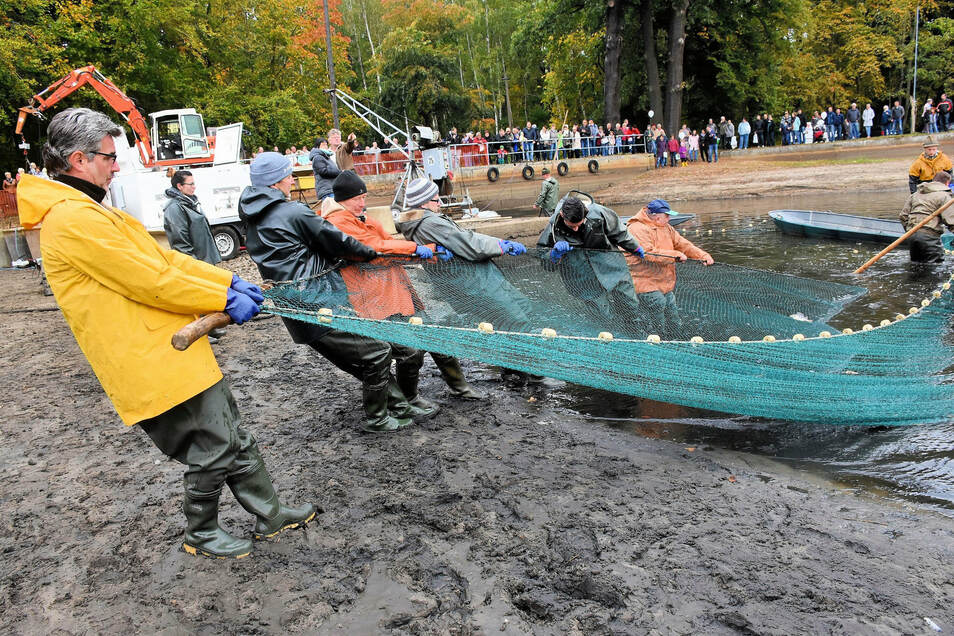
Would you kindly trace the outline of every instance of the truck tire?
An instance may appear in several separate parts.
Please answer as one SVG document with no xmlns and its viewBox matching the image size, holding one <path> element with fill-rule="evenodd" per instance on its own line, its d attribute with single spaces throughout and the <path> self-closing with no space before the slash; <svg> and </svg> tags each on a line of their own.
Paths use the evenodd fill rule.
<svg viewBox="0 0 954 636">
<path fill-rule="evenodd" d="M 240 251 L 241 243 L 239 233 L 232 227 L 228 225 L 221 225 L 212 227 L 212 236 L 220 256 L 224 260 L 229 260 L 236 257 Z"/>
<path fill-rule="evenodd" d="M 531 180 L 534 175 L 534 169 L 531 165 L 527 165 L 523 167 L 521 172 L 522 176 L 525 180 Z"/>
<path fill-rule="evenodd" d="M 560 176 L 564 176 L 569 172 L 569 167 L 566 162 L 560 161 L 557 166 L 557 171 Z"/>
<path fill-rule="evenodd" d="M 596 159 L 592 159 L 588 161 L 587 167 L 589 172 L 594 174 L 599 171 L 599 163 Z"/>
<path fill-rule="evenodd" d="M 494 167 L 490 167 L 487 171 L 487 177 L 488 181 L 492 182 L 496 182 L 499 178 L 499 172 L 498 168 Z"/>
</svg>

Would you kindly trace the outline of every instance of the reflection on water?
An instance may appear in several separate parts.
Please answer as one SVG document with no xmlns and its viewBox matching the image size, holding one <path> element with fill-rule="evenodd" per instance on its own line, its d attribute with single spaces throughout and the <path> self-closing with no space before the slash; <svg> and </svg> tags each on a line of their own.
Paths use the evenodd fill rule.
<svg viewBox="0 0 954 636">
<path fill-rule="evenodd" d="M 689 445 L 706 445 L 769 456 L 833 478 L 848 485 L 892 497 L 924 504 L 954 515 L 954 421 L 938 425 L 890 428 L 839 427 L 734 416 L 609 393 L 569 384 L 550 395 L 563 407 L 585 416 L 648 437 L 668 439 Z M 875 324 L 915 305 L 948 277 L 954 263 L 950 257 L 942 267 L 917 270 L 910 265 L 905 247 L 892 252 L 861 276 L 850 273 L 884 246 L 792 237 L 781 234 L 766 215 L 771 209 L 813 209 L 894 219 L 909 194 L 900 190 L 874 193 L 815 193 L 792 196 L 672 203 L 677 211 L 697 214 L 697 218 L 679 227 L 688 238 L 710 252 L 717 261 L 865 287 L 870 291 L 830 321 L 833 326 L 859 328 L 865 323 Z M 633 215 L 640 206 L 614 206 L 621 216 Z"/>
</svg>

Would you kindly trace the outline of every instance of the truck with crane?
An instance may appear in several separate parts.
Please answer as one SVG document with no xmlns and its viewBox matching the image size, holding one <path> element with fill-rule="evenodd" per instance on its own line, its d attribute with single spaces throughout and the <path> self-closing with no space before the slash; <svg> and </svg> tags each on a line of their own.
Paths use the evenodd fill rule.
<svg viewBox="0 0 954 636">
<path fill-rule="evenodd" d="M 210 223 L 217 248 L 224 259 L 236 257 L 244 240 L 245 229 L 237 210 L 239 194 L 249 182 L 247 164 L 240 161 L 243 125 L 238 123 L 218 128 L 214 136 L 208 136 L 202 115 L 191 108 L 165 110 L 148 114 L 151 127 L 131 99 L 93 66 L 86 66 L 72 71 L 33 97 L 29 105 L 19 109 L 16 130 L 22 141 L 21 147 L 29 148 L 23 130 L 28 116 L 45 117 L 43 113 L 83 86 L 90 86 L 119 114 L 134 134 L 135 151 L 124 135 L 116 139 L 117 155 L 120 171 L 111 182 L 109 196 L 112 204 L 132 214 L 153 234 L 163 234 L 163 208 L 167 199 L 163 193 L 170 185 L 169 177 L 175 169 L 189 169 L 195 178 L 197 187 L 196 194 Z"/>
</svg>

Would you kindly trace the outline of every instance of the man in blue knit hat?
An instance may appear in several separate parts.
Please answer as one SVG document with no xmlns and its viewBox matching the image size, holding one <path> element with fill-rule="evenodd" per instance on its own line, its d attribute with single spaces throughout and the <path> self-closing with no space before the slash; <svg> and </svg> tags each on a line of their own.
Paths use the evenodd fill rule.
<svg viewBox="0 0 954 636">
<path fill-rule="evenodd" d="M 303 294 L 331 304 L 337 296 L 341 305 L 348 305 L 346 286 L 341 275 L 332 265 L 338 260 L 369 261 L 377 257 L 376 251 L 347 235 L 303 204 L 289 199 L 293 184 L 292 167 L 283 155 L 273 152 L 258 154 L 250 166 L 251 186 L 245 188 L 240 197 L 239 214 L 247 224 L 247 250 L 264 279 L 276 281 L 301 281 Z M 366 418 L 362 429 L 368 432 L 385 432 L 397 430 L 411 424 L 412 419 L 426 419 L 438 413 L 439 406 L 421 399 L 414 404 L 409 403 L 391 372 L 391 361 L 395 359 L 398 374 L 420 370 L 423 359 L 417 350 L 311 323 L 282 317 L 284 323 L 294 342 L 308 345 L 339 368 L 362 381 L 362 401 Z"/>
</svg>

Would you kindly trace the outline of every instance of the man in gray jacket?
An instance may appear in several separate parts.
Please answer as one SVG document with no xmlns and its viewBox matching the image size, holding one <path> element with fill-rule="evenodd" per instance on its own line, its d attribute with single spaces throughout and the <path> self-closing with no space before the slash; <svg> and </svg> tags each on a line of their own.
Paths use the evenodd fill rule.
<svg viewBox="0 0 954 636">
<path fill-rule="evenodd" d="M 165 196 L 169 199 L 164 208 L 164 227 L 170 248 L 213 265 L 218 264 L 222 260 L 212 237 L 210 226 L 195 195 L 196 186 L 194 177 L 190 171 L 180 170 L 173 174 L 170 187 L 165 192 Z"/>
<path fill-rule="evenodd" d="M 534 208 L 539 209 L 539 216 L 545 216 L 549 217 L 554 211 L 559 200 L 559 185 L 556 179 L 551 176 L 549 168 L 544 167 L 541 173 L 544 179 L 540 193 L 535 201 Z"/>
<path fill-rule="evenodd" d="M 408 184 L 406 194 L 408 209 L 399 215 L 395 225 L 406 239 L 422 244 L 435 243 L 442 246 L 454 255 L 454 260 L 485 263 L 490 266 L 462 266 L 442 269 L 440 276 L 430 277 L 435 289 L 455 310 L 462 325 L 472 326 L 494 315 L 495 328 L 508 331 L 525 332 L 533 328 L 533 307 L 529 299 L 508 281 L 499 268 L 490 263 L 491 259 L 506 255 L 517 256 L 527 253 L 526 247 L 519 242 L 499 239 L 461 227 L 440 211 L 437 185 L 429 179 L 419 177 Z M 538 382 L 542 378 L 520 372 L 514 372 L 520 382 Z M 511 370 L 505 370 L 504 377 L 509 374 Z"/>
<path fill-rule="evenodd" d="M 164 192 L 169 199 L 164 208 L 164 228 L 170 248 L 215 266 L 222 260 L 211 233 L 210 225 L 195 195 L 196 186 L 194 177 L 190 171 L 180 170 L 174 173 L 171 179 L 171 187 Z M 210 342 L 214 343 L 226 333 L 226 328 L 214 328 L 209 333 Z"/>
</svg>

